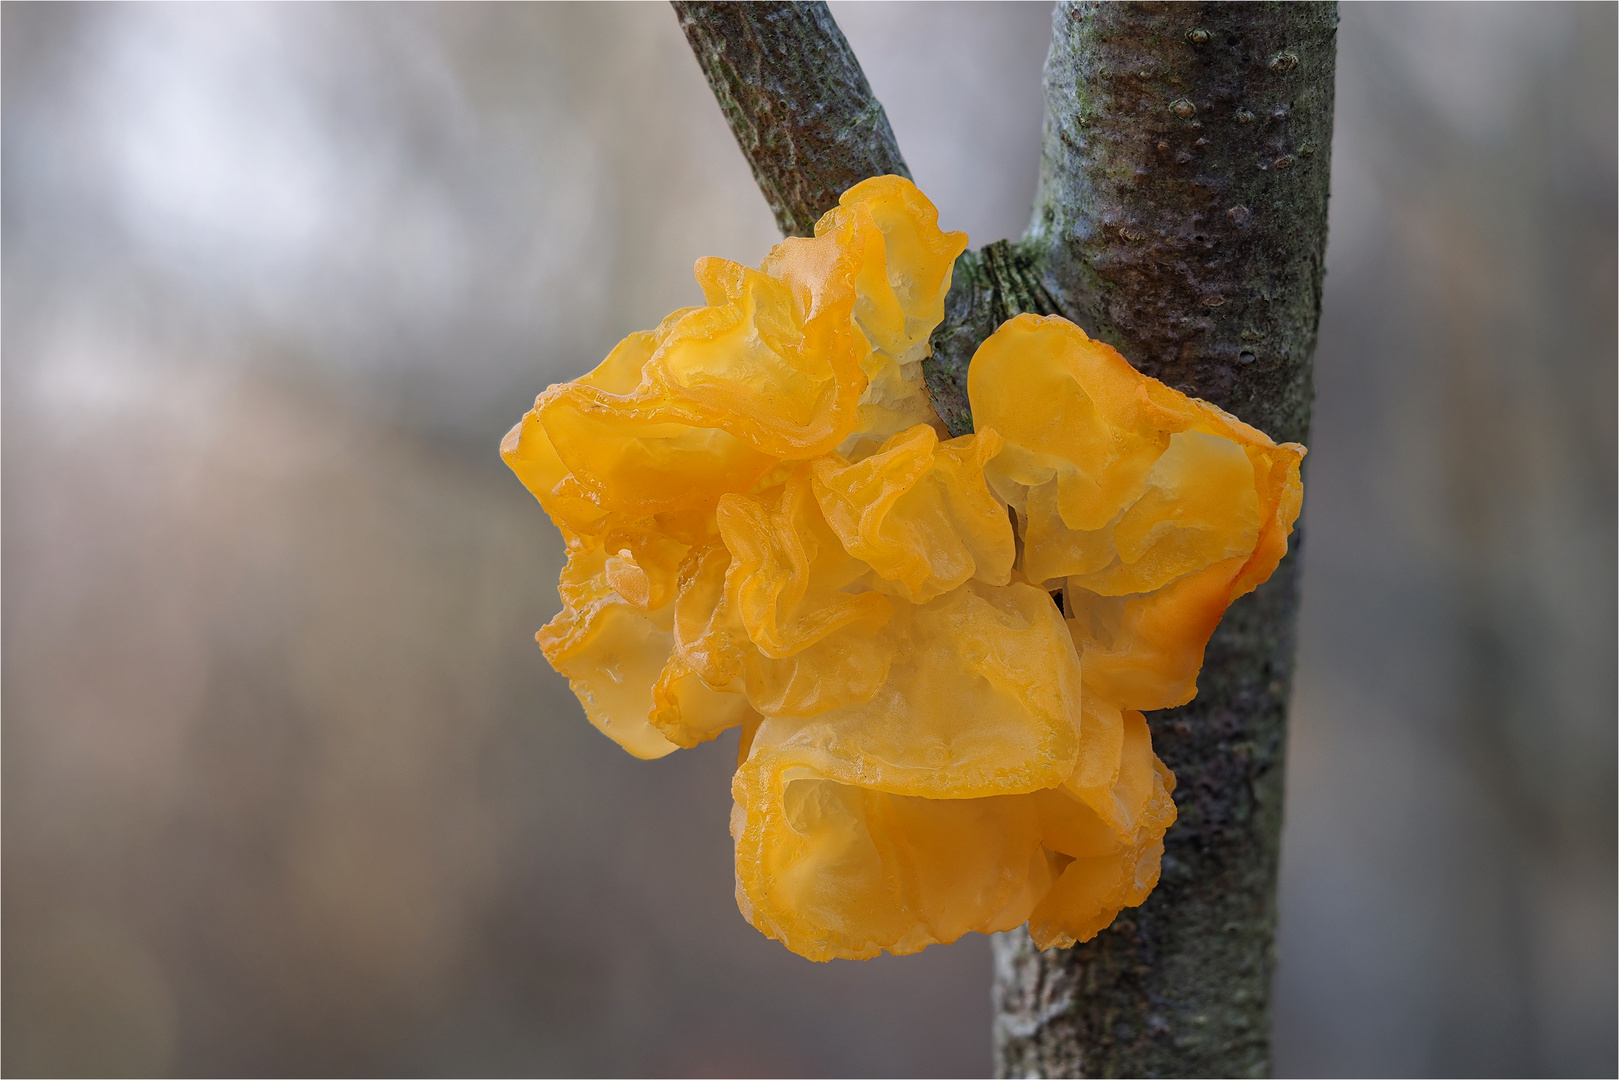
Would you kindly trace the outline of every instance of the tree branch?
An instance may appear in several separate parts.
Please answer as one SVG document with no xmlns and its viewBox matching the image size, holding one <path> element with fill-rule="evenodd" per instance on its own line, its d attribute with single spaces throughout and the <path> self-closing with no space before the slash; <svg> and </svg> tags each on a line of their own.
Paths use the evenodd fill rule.
<svg viewBox="0 0 1619 1080">
<path fill-rule="evenodd" d="M 892 174 L 910 177 L 886 116 L 853 53 L 823 2 L 704 2 L 672 0 L 680 25 L 785 236 L 811 236 L 817 219 L 833 207 L 846 189 L 869 177 Z"/>
<path fill-rule="evenodd" d="M 965 372 L 975 349 L 1002 321 L 1018 312 L 1060 313 L 1119 348 L 1140 370 L 1228 410 L 1281 441 L 1307 438 L 1312 391 L 1311 367 L 1323 280 L 1337 15 L 1333 3 L 1086 3 L 1059 3 L 1045 76 L 1047 104 L 1040 187 L 1027 236 L 961 255 L 925 373 L 934 403 L 954 435 L 971 430 Z M 1001 1076 L 1260 1075 L 1270 1072 L 1269 1011 L 1286 718 L 1297 607 L 1297 533 L 1293 551 L 1265 586 L 1232 606 L 1209 644 L 1194 703 L 1150 717 L 1154 748 L 1176 774 L 1179 821 L 1167 833 L 1161 883 L 1147 901 L 1087 944 L 1041 954 L 1022 930 L 996 936 L 996 1064 Z M 677 3 L 682 25 L 785 233 L 806 235 L 845 187 L 868 176 L 905 171 L 883 113 L 824 5 Z"/>
</svg>

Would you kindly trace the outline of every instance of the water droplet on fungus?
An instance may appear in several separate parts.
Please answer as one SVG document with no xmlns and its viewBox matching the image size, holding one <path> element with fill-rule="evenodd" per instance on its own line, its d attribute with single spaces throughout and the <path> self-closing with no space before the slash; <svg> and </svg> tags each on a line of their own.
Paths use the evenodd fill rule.
<svg viewBox="0 0 1619 1080">
<path fill-rule="evenodd" d="M 1186 39 L 1193 44 L 1205 44 L 1210 38 L 1209 32 L 1201 27 L 1196 27 L 1187 32 Z"/>
<path fill-rule="evenodd" d="M 1242 350 L 1239 355 L 1239 362 L 1245 365 L 1254 363 L 1257 358 L 1255 353 L 1249 350 Z"/>
</svg>

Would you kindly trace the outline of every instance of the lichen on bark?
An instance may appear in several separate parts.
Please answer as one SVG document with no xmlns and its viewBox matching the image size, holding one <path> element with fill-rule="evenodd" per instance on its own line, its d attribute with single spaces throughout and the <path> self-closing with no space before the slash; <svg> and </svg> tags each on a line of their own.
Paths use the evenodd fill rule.
<svg viewBox="0 0 1619 1080">
<path fill-rule="evenodd" d="M 1307 441 L 1312 390 L 1310 371 L 1323 282 L 1337 15 L 1332 3 L 1059 3 L 1045 72 L 1046 112 L 1040 184 L 1028 233 L 961 256 L 924 372 L 935 404 L 953 435 L 971 430 L 965 372 L 977 345 L 1005 319 L 1021 312 L 1064 315 L 1117 348 L 1142 372 L 1214 403 L 1280 440 Z M 1080 947 L 1039 953 L 1021 930 L 996 937 L 996 1067 L 1000 1076 L 1260 1076 L 1270 1072 L 1270 976 L 1274 961 L 1275 891 L 1300 535 L 1269 583 L 1232 606 L 1210 642 L 1194 703 L 1150 717 L 1155 750 L 1177 775 L 1180 820 L 1167 833 L 1161 883 L 1145 903 Z M 676 3 L 681 24 L 785 234 L 805 236 L 846 187 L 873 174 L 909 173 L 857 62 L 822 3 Z"/>
</svg>

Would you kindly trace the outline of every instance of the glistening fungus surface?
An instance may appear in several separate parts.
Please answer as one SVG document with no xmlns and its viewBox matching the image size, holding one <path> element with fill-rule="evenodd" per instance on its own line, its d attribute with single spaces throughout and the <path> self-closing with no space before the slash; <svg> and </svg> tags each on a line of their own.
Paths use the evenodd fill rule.
<svg viewBox="0 0 1619 1080">
<path fill-rule="evenodd" d="M 732 819 L 739 907 L 756 927 L 812 960 L 897 953 L 1026 924 L 1042 948 L 1090 939 L 1156 885 L 1175 779 L 1154 754 L 1143 714 L 1193 697 L 1204 648 L 1227 605 L 1274 571 L 1299 508 L 1301 446 L 1277 443 L 1225 413 L 1137 373 L 1117 352 L 1060 317 L 1019 316 L 1005 322 L 974 356 L 967 383 L 976 432 L 950 439 L 928 396 L 921 371 L 966 235 L 940 231 L 934 206 L 906 178 L 885 175 L 851 187 L 808 237 L 784 240 L 755 269 L 707 258 L 695 270 L 707 304 L 674 312 L 653 331 L 629 335 L 592 373 L 546 390 L 502 445 L 502 454 L 561 529 L 570 555 L 559 586 L 564 610 L 536 636 L 548 660 L 569 679 L 591 722 L 635 756 L 653 759 L 742 727 Z"/>
</svg>

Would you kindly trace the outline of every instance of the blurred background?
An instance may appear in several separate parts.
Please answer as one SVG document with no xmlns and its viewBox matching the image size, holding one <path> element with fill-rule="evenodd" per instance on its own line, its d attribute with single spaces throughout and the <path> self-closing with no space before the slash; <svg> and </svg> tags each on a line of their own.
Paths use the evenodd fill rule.
<svg viewBox="0 0 1619 1080">
<path fill-rule="evenodd" d="M 495 455 L 499 439 L 544 385 L 583 373 L 622 335 L 700 298 L 689 271 L 702 254 L 756 262 L 778 236 L 669 9 L 663 5 L 5 5 L 3 16 L 3 1062 L 6 1074 L 981 1075 L 990 1069 L 989 941 L 976 937 L 909 958 L 810 965 L 746 926 L 732 900 L 728 781 L 735 739 L 642 764 L 595 733 L 531 639 L 556 608 L 556 531 Z M 1609 1075 L 1616 1071 L 1615 7 L 1610 4 L 1352 5 L 1342 8 L 1329 268 L 1303 529 L 1308 539 L 1283 862 L 1275 1030 L 1280 1075 Z M 1048 4 L 833 4 L 921 186 L 976 244 L 1022 232 L 1035 184 Z"/>
</svg>

